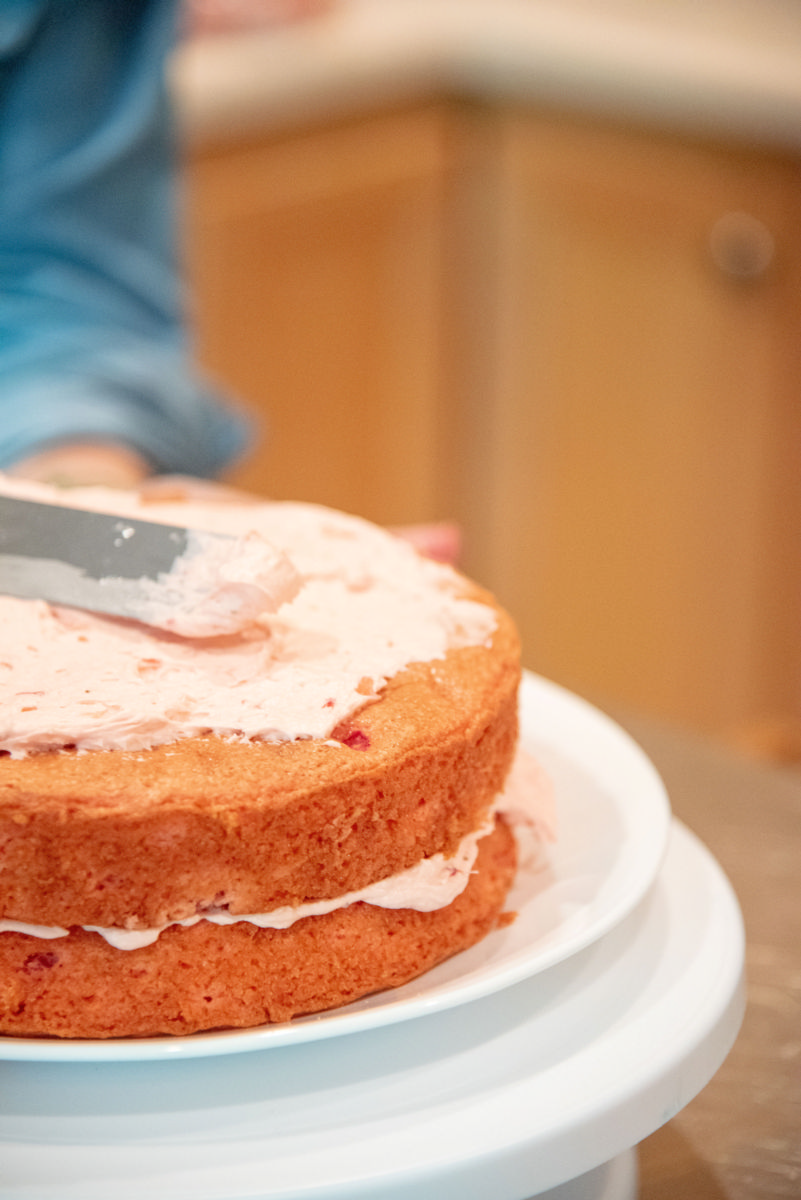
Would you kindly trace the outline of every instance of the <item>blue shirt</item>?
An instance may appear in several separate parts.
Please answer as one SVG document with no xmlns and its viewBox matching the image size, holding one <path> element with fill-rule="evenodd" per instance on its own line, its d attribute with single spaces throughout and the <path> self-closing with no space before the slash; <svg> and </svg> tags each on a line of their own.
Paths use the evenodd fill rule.
<svg viewBox="0 0 801 1200">
<path fill-rule="evenodd" d="M 0 0 L 0 468 L 56 442 L 83 440 L 120 441 L 141 453 L 156 470 L 212 476 L 245 447 L 249 430 L 243 416 L 221 400 L 193 368 L 187 341 L 181 280 L 176 254 L 174 140 L 164 68 L 174 41 L 177 5 L 169 0 Z"/>
</svg>

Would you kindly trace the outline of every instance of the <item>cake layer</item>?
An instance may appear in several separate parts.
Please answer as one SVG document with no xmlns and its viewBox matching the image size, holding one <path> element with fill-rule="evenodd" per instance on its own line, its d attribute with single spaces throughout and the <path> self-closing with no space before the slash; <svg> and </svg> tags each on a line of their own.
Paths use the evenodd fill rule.
<svg viewBox="0 0 801 1200">
<path fill-rule="evenodd" d="M 432 912 L 380 909 L 361 903 L 322 916 L 305 918 L 286 930 L 260 929 L 244 921 L 223 929 L 207 922 L 167 930 L 154 944 L 132 952 L 117 951 L 96 934 L 76 929 L 68 937 L 46 942 L 18 933 L 0 933 L 0 1034 L 93 1038 L 187 1034 L 216 1028 L 257 1026 L 343 1005 L 373 991 L 401 985 L 481 939 L 496 925 L 515 871 L 515 839 L 501 819 L 494 832 L 481 840 L 476 867 L 464 892 L 448 907 Z"/>
</svg>

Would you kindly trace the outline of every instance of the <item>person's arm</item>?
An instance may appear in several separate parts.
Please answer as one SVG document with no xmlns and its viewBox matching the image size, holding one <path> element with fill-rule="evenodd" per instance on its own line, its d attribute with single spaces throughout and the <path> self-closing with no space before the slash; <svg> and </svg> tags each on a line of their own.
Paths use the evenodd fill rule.
<svg viewBox="0 0 801 1200">
<path fill-rule="evenodd" d="M 78 5 L 56 0 L 19 0 L 3 21 L 0 39 L 0 468 L 38 472 L 69 446 L 71 453 L 113 461 L 132 476 L 151 471 L 213 476 L 242 449 L 249 433 L 243 417 L 222 401 L 193 367 L 186 335 L 180 265 L 176 256 L 174 144 L 164 66 L 174 41 L 177 5 L 171 0 L 82 0 Z"/>
</svg>

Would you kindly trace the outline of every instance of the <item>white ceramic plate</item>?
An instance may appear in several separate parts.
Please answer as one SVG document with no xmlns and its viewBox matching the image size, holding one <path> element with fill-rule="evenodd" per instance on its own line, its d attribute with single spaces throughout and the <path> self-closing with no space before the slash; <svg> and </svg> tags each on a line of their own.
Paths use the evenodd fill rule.
<svg viewBox="0 0 801 1200">
<path fill-rule="evenodd" d="M 62 1062 L 147 1060 L 207 1056 L 265 1049 L 363 1031 L 451 1008 L 484 997 L 550 968 L 603 937 L 634 909 L 656 879 L 667 846 L 671 812 L 664 786 L 647 757 L 624 731 L 592 706 L 554 684 L 526 672 L 521 689 L 522 744 L 544 764 L 554 784 L 559 837 L 537 870 L 520 870 L 506 907 L 518 913 L 516 921 L 403 987 L 371 996 L 344 1008 L 278 1025 L 173 1038 L 67 1041 L 0 1037 L 0 1059 Z"/>
</svg>

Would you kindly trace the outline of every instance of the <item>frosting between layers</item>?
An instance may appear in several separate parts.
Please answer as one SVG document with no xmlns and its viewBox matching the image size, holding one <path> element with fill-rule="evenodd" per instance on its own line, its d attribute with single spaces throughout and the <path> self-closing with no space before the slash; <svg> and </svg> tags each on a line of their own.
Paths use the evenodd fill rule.
<svg viewBox="0 0 801 1200">
<path fill-rule="evenodd" d="M 315 505 L 296 503 L 212 504 L 199 502 L 145 503 L 135 495 L 94 488 L 67 492 L 0 478 L 0 489 L 8 494 L 232 535 L 255 544 L 262 538 L 282 560 L 288 559 L 303 585 L 272 614 L 263 612 L 237 634 L 200 639 L 181 637 L 134 622 L 105 618 L 74 609 L 0 596 L 0 748 L 16 756 L 73 746 L 80 750 L 137 750 L 209 733 L 230 739 L 277 741 L 329 737 L 334 728 L 377 695 L 387 680 L 413 662 L 440 659 L 452 648 L 487 643 L 496 625 L 492 608 L 463 596 L 463 580 L 450 567 L 423 558 L 404 541 L 360 519 Z M 247 588 L 260 566 L 243 553 L 239 577 L 226 583 Z"/>
<path fill-rule="evenodd" d="M 490 816 L 480 829 L 465 836 L 453 857 L 435 854 L 404 871 L 359 890 L 335 898 L 302 905 L 281 907 L 264 914 L 232 914 L 226 911 L 209 909 L 192 916 L 157 928 L 133 930 L 114 927 L 82 926 L 86 930 L 100 934 L 111 946 L 124 951 L 136 950 L 156 942 L 162 931 L 172 925 L 189 927 L 203 920 L 219 925 L 229 925 L 244 921 L 262 928 L 285 929 L 304 917 L 318 916 L 361 902 L 388 909 L 407 908 L 429 913 L 446 907 L 466 888 L 478 851 L 478 841 L 493 830 L 495 813 L 503 814 L 513 827 L 520 849 L 526 848 L 529 867 L 543 842 L 552 841 L 555 836 L 555 809 L 549 781 L 535 760 L 524 751 L 518 750 L 503 791 L 494 804 Z M 44 926 L 0 918 L 0 932 L 16 932 L 47 940 L 69 936 L 69 929 L 57 926 Z"/>
<path fill-rule="evenodd" d="M 204 920 L 219 925 L 230 925 L 244 921 L 262 928 L 286 929 L 302 918 L 321 915 L 361 902 L 388 909 L 410 908 L 424 912 L 437 910 L 450 904 L 465 888 L 478 852 L 478 841 L 493 829 L 491 822 L 464 838 L 453 856 L 447 859 L 441 854 L 434 855 L 397 875 L 336 898 L 294 906 L 284 906 L 263 914 L 232 914 L 224 910 L 210 908 L 195 915 L 154 928 L 129 930 L 117 927 L 81 926 L 86 930 L 100 934 L 111 946 L 124 951 L 135 950 L 154 943 L 165 929 L 173 925 L 188 928 Z M 68 936 L 70 930 L 57 926 L 39 926 L 0 918 L 0 932 L 19 932 L 46 939 Z"/>
</svg>

